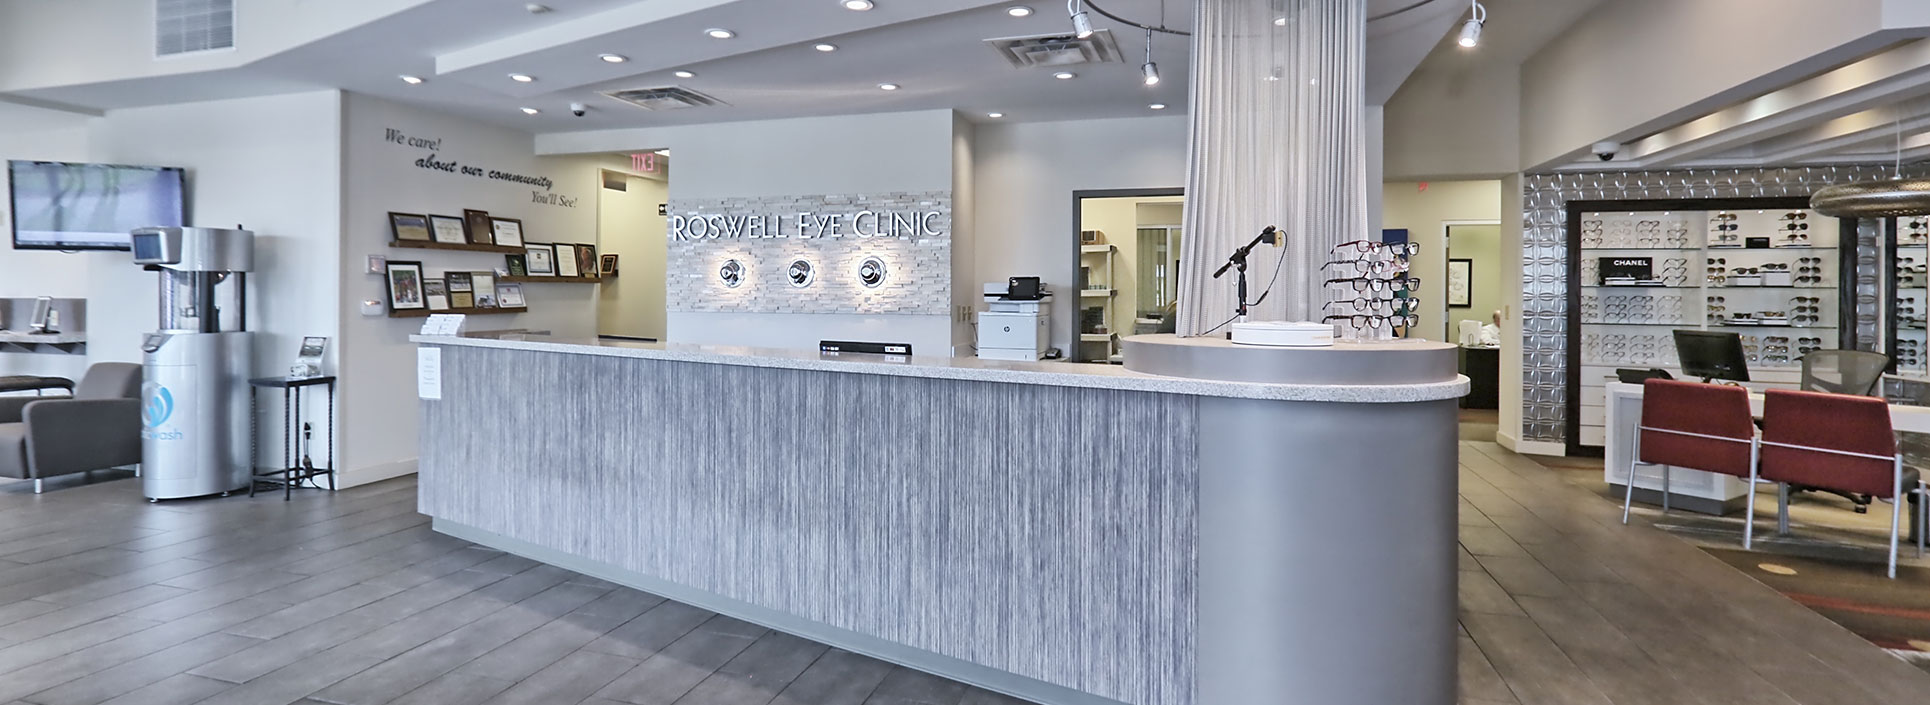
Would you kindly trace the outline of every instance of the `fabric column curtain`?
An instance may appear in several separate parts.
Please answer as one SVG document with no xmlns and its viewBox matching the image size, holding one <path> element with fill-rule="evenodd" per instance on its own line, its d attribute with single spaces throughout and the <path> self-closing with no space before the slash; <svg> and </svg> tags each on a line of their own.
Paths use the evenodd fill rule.
<svg viewBox="0 0 1930 705">
<path fill-rule="evenodd" d="M 1365 0 L 1198 0 L 1195 19 L 1190 106 L 1190 152 L 1184 220 L 1178 330 L 1184 336 L 1224 332 L 1237 310 L 1235 271 L 1215 280 L 1212 273 L 1270 224 L 1285 234 L 1285 247 L 1256 247 L 1249 260 L 1249 301 L 1269 292 L 1263 304 L 1250 310 L 1249 320 L 1319 320 L 1330 295 L 1321 269 L 1332 247 L 1347 240 L 1369 239 L 1365 181 L 1364 92 Z"/>
</svg>

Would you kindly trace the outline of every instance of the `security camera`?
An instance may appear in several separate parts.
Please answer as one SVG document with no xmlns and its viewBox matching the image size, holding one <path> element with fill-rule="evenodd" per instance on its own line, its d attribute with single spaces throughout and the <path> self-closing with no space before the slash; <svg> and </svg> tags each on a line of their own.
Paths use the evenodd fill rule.
<svg viewBox="0 0 1930 705">
<path fill-rule="evenodd" d="M 1598 142 L 1592 146 L 1592 152 L 1602 161 L 1611 161 L 1623 147 L 1620 143 L 1611 140 Z"/>
<path fill-rule="evenodd" d="M 586 104 L 579 102 L 572 102 L 569 107 L 572 115 L 579 117 L 585 117 L 588 108 Z"/>
</svg>

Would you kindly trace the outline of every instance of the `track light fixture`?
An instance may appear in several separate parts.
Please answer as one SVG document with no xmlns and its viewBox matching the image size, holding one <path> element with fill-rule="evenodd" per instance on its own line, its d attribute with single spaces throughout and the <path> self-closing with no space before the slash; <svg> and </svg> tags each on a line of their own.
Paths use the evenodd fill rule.
<svg viewBox="0 0 1930 705">
<path fill-rule="evenodd" d="M 1145 63 L 1141 66 L 1145 85 L 1149 87 L 1157 85 L 1160 81 L 1159 71 L 1157 65 L 1152 58 L 1152 30 L 1146 30 L 1146 40 Z"/>
<path fill-rule="evenodd" d="M 1477 0 L 1471 0 L 1471 13 L 1469 17 L 1464 23 L 1459 35 L 1457 42 L 1462 48 L 1473 48 L 1477 46 L 1485 23 L 1486 15 L 1486 8 Z"/>
<path fill-rule="evenodd" d="M 1068 0 L 1068 11 L 1074 27 L 1076 37 L 1080 39 L 1090 38 L 1095 32 L 1089 13 L 1081 5 L 1082 0 Z"/>
</svg>

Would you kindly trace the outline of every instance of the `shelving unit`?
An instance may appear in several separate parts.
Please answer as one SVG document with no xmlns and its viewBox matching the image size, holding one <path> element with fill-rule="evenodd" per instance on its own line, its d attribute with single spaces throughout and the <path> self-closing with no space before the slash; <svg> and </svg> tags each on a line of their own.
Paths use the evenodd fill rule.
<svg viewBox="0 0 1930 705">
<path fill-rule="evenodd" d="M 526 252 L 523 248 L 489 244 L 465 243 L 446 243 L 430 241 L 412 241 L 396 240 L 389 243 L 392 248 L 467 251 L 507 254 L 520 254 Z"/>
<path fill-rule="evenodd" d="M 1895 219 L 1893 227 L 1894 251 L 1890 264 L 1890 279 L 1896 287 L 1888 307 L 1893 333 L 1887 351 L 1895 362 L 1895 374 L 1916 377 L 1930 377 L 1930 349 L 1930 336 L 1924 328 L 1930 324 L 1930 275 L 1921 269 L 1930 264 L 1930 218 L 1918 216 Z"/>
<path fill-rule="evenodd" d="M 1736 332 L 1743 338 L 1752 388 L 1796 388 L 1800 380 L 1800 356 L 1808 350 L 1841 348 L 1848 301 L 1842 287 L 1846 264 L 1838 247 L 1846 224 L 1805 209 L 1805 199 L 1756 199 L 1723 201 L 1605 202 L 1571 204 L 1571 266 L 1570 399 L 1570 453 L 1600 447 L 1604 440 L 1604 386 L 1620 368 L 1660 368 L 1682 378 L 1671 329 Z M 1667 279 L 1662 286 L 1603 285 L 1603 258 L 1650 259 L 1653 272 Z M 1730 284 L 1739 269 L 1762 271 L 1764 265 L 1786 265 L 1792 283 L 1764 286 Z M 1758 316 L 1765 312 L 1783 313 L 1782 323 L 1734 324 L 1727 320 L 1743 312 Z M 1725 237 L 1741 246 L 1752 238 L 1768 238 L 1769 247 L 1724 246 Z M 1808 246 L 1788 246 L 1802 243 L 1791 235 L 1807 235 Z M 1795 277 L 1818 277 L 1817 281 L 1796 282 Z M 1814 321 L 1796 321 L 1797 315 L 1814 316 Z M 1643 239 L 1662 240 L 1665 246 L 1651 245 Z"/>
<path fill-rule="evenodd" d="M 602 283 L 607 278 L 601 277 L 579 277 L 539 276 L 502 276 L 497 278 L 498 283 L 576 283 L 591 284 Z"/>
<path fill-rule="evenodd" d="M 1079 340 L 1075 361 L 1090 362 L 1108 362 L 1117 353 L 1114 344 L 1118 318 L 1115 283 L 1118 247 L 1112 244 L 1086 244 L 1080 246 L 1080 264 L 1088 276 L 1080 284 L 1078 308 Z M 1089 311 L 1098 310 L 1096 325 L 1089 318 Z M 1103 332 L 1094 332 L 1097 327 L 1103 327 Z"/>
<path fill-rule="evenodd" d="M 391 318 L 425 318 L 433 314 L 459 314 L 476 315 L 499 314 L 512 314 L 528 312 L 526 307 L 519 307 L 507 308 L 503 307 L 483 308 L 475 308 L 453 308 L 445 310 L 414 309 L 406 310 L 391 310 L 387 316 Z"/>
</svg>

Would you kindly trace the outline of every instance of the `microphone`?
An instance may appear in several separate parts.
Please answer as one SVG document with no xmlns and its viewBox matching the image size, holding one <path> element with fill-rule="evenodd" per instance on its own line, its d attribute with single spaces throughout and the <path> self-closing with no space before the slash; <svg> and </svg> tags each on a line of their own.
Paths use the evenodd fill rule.
<svg viewBox="0 0 1930 705">
<path fill-rule="evenodd" d="M 1251 250 L 1263 242 L 1267 244 L 1277 244 L 1280 238 L 1277 226 L 1269 225 L 1250 243 L 1237 249 L 1227 262 L 1213 274 L 1213 278 L 1218 279 L 1234 266 L 1239 266 L 1243 271 L 1245 262 Z"/>
</svg>

